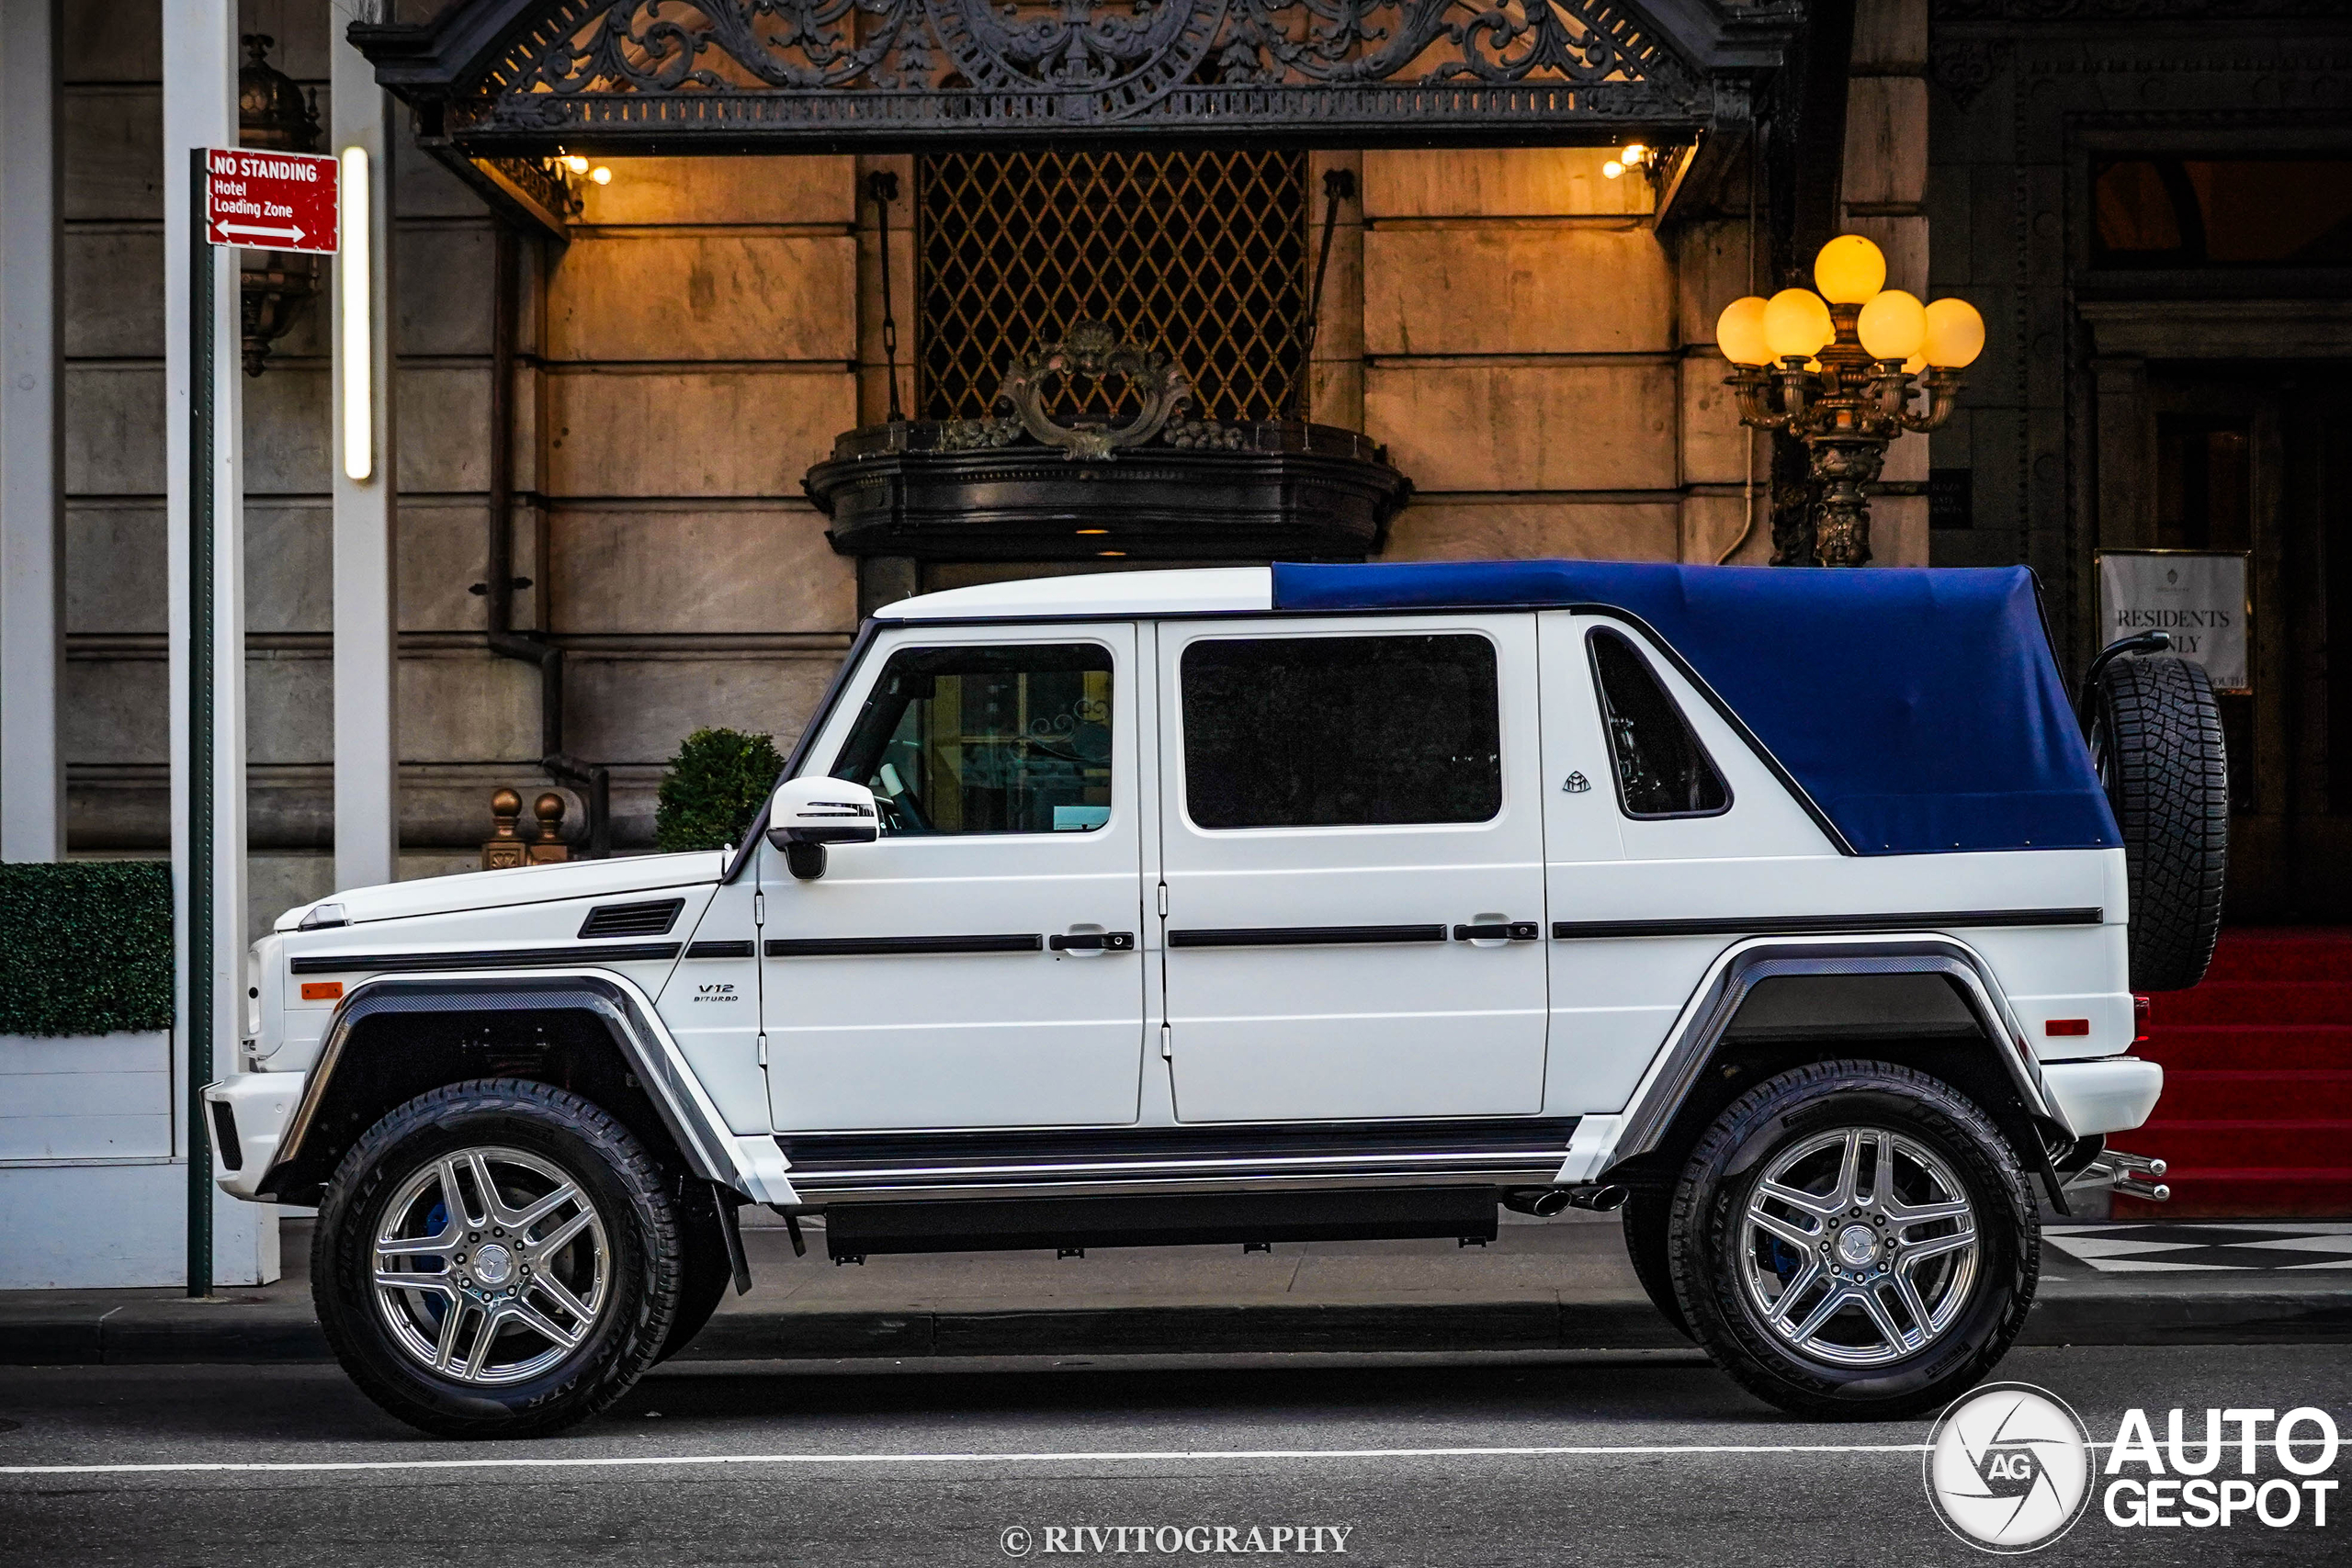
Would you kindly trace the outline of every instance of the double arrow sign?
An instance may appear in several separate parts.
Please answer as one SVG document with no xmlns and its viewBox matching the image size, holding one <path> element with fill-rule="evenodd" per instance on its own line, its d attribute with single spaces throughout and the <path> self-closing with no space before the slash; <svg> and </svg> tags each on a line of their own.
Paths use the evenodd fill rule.
<svg viewBox="0 0 2352 1568">
<path fill-rule="evenodd" d="M 266 152 L 249 149 L 209 149 L 206 153 L 206 237 L 209 243 L 331 254 L 338 249 L 338 162 L 332 156 Z"/>
</svg>

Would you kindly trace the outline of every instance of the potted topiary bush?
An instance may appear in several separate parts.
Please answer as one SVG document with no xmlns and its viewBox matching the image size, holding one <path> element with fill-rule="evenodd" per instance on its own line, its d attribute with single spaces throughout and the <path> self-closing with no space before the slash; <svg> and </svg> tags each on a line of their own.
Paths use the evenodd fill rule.
<svg viewBox="0 0 2352 1568">
<path fill-rule="evenodd" d="M 748 734 L 726 728 L 704 728 L 690 733 L 669 763 L 658 793 L 655 834 L 657 849 L 667 852 L 733 848 L 748 829 L 776 782 L 784 761 L 767 734 Z"/>
</svg>

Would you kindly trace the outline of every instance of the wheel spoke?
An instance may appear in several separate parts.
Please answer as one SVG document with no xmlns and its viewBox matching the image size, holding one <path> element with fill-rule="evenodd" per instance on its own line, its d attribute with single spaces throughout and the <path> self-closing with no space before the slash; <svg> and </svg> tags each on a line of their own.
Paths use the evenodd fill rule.
<svg viewBox="0 0 2352 1568">
<path fill-rule="evenodd" d="M 1769 1179 L 1758 1182 L 1755 1193 L 1825 1220 L 1832 1219 L 1842 1213 L 1848 1205 L 1837 1196 L 1810 1193 Z"/>
<path fill-rule="evenodd" d="M 509 1223 L 514 1229 L 525 1233 L 568 1203 L 578 1201 L 580 1198 L 579 1189 L 568 1182 L 513 1215 Z"/>
<path fill-rule="evenodd" d="M 461 1322 L 472 1310 L 469 1303 L 453 1293 L 450 1303 L 444 1314 L 436 1342 L 432 1365 L 435 1371 L 449 1371 L 458 1340 Z"/>
<path fill-rule="evenodd" d="M 492 1178 L 486 1156 L 480 1151 L 469 1151 L 466 1157 L 469 1168 L 476 1180 L 484 1208 L 484 1223 L 511 1230 L 516 1228 L 517 1221 L 514 1212 L 506 1204 Z"/>
<path fill-rule="evenodd" d="M 1853 1298 L 1862 1309 L 1883 1337 L 1889 1349 L 1899 1352 L 1908 1348 L 1909 1345 L 1874 1287 L 1861 1287 L 1853 1291 Z M 1920 1340 L 1926 1339 L 1923 1323 L 1920 1326 Z"/>
<path fill-rule="evenodd" d="M 1801 1323 L 1788 1330 L 1790 1338 L 1801 1344 L 1809 1339 L 1849 1301 L 1849 1292 L 1845 1286 L 1832 1288 Z"/>
<path fill-rule="evenodd" d="M 470 1381 L 480 1381 L 486 1367 L 492 1345 L 497 1337 L 507 1310 L 504 1303 L 483 1310 L 482 1322 L 461 1374 Z"/>
<path fill-rule="evenodd" d="M 387 1271 L 379 1269 L 373 1276 L 374 1283 L 379 1287 L 434 1294 L 453 1302 L 458 1299 L 458 1292 L 447 1276 L 434 1273 Z"/>
<path fill-rule="evenodd" d="M 563 1311 L 583 1325 L 594 1317 L 594 1312 L 566 1286 L 549 1274 L 541 1273 L 535 1275 L 526 1294 L 535 1290 L 548 1296 Z"/>
<path fill-rule="evenodd" d="M 1835 1193 L 1837 1209 L 1851 1207 L 1859 1197 L 1859 1176 L 1860 1159 L 1863 1133 L 1860 1130 L 1849 1130 L 1846 1134 Z"/>
<path fill-rule="evenodd" d="M 1916 1242 L 1906 1242 L 1900 1255 L 1902 1265 L 1907 1269 L 1928 1260 L 1973 1246 L 1976 1238 L 1973 1229 L 1966 1229 L 1953 1234 Z"/>
<path fill-rule="evenodd" d="M 1934 1331 L 1929 1311 L 1918 1292 L 1916 1281 L 1906 1267 L 1898 1267 L 1888 1275 L 1889 1283 L 1913 1320 L 1914 1330 L 1923 1340 Z"/>
<path fill-rule="evenodd" d="M 1751 1201 L 1747 1217 L 1758 1228 L 1808 1253 L 1820 1243 L 1825 1227 L 1808 1231 Z"/>
<path fill-rule="evenodd" d="M 438 1235 L 431 1237 L 379 1239 L 374 1246 L 379 1264 L 386 1259 L 408 1258 L 433 1258 L 446 1260 L 453 1256 L 458 1246 L 459 1233 L 453 1227 L 447 1227 Z"/>
<path fill-rule="evenodd" d="M 486 1216 L 478 1217 L 475 1209 L 469 1203 L 459 1174 L 458 1165 L 456 1157 L 446 1157 L 438 1163 L 437 1170 L 450 1228 L 461 1229 L 486 1224 Z"/>
<path fill-rule="evenodd" d="M 555 1256 L 568 1244 L 594 1223 L 594 1213 L 584 1208 L 560 1223 L 547 1236 L 534 1242 L 524 1242 L 523 1248 L 525 1254 L 536 1261 Z"/>
<path fill-rule="evenodd" d="M 567 1329 L 560 1327 L 532 1305 L 526 1297 L 518 1296 L 509 1300 L 506 1305 L 508 1314 L 551 1343 L 566 1349 L 575 1347 L 584 1334 L 586 1326 L 584 1323 L 575 1329 Z"/>
<path fill-rule="evenodd" d="M 1824 1270 L 1817 1260 L 1808 1257 L 1803 1269 L 1783 1289 L 1774 1302 L 1770 1314 L 1785 1327 L 1790 1315 L 1810 1290 L 1821 1280 Z"/>
<path fill-rule="evenodd" d="M 1972 1213 L 1972 1204 L 1962 1199 L 1907 1206 L 1891 1199 L 1883 1205 L 1891 1222 L 1906 1227 L 1944 1219 L 1961 1218 Z"/>
</svg>

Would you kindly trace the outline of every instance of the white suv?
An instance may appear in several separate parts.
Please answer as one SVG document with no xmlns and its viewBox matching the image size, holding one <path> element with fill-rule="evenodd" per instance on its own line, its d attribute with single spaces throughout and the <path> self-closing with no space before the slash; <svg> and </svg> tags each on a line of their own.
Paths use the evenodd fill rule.
<svg viewBox="0 0 2352 1568">
<path fill-rule="evenodd" d="M 507 870 L 352 891 L 288 913 L 252 953 L 257 1002 L 238 1072 L 208 1090 L 228 1191 L 319 1207 L 313 1283 L 326 1333 L 357 1382 L 395 1415 L 439 1434 L 543 1433 L 593 1414 L 693 1336 L 744 1269 L 736 1207 L 823 1214 L 831 1254 L 1494 1235 L 1498 1209 L 1622 1208 L 1631 1256 L 1657 1304 L 1749 1389 L 1791 1411 L 1860 1418 L 1926 1409 L 1984 1374 L 2018 1332 L 2038 1279 L 2038 1190 L 2151 1175 L 2102 1143 L 2149 1116 L 2162 1072 L 2137 1057 L 2134 990 L 2195 983 L 2213 942 L 2226 801 L 2211 693 L 2197 667 L 2162 657 L 2106 661 L 2074 711 L 2023 570 L 1827 572 L 1525 562 L 1174 570 L 1010 583 L 911 598 L 870 620 L 739 849 Z"/>
</svg>

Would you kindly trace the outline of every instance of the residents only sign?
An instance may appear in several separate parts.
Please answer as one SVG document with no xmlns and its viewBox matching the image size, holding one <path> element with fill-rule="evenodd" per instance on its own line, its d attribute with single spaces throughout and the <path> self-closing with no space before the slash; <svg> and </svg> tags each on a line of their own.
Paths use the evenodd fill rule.
<svg viewBox="0 0 2352 1568">
<path fill-rule="evenodd" d="M 206 238 L 210 243 L 280 251 L 333 254 L 338 249 L 338 163 L 333 156 L 277 152 L 246 149 L 207 149 Z"/>
<path fill-rule="evenodd" d="M 2251 690 L 2248 651 L 2246 557 L 2242 553 L 2169 551 L 2103 551 L 2098 556 L 2102 645 L 2154 629 L 2171 633 L 2174 652 L 2204 666 L 2216 690 L 2241 694 Z"/>
</svg>

